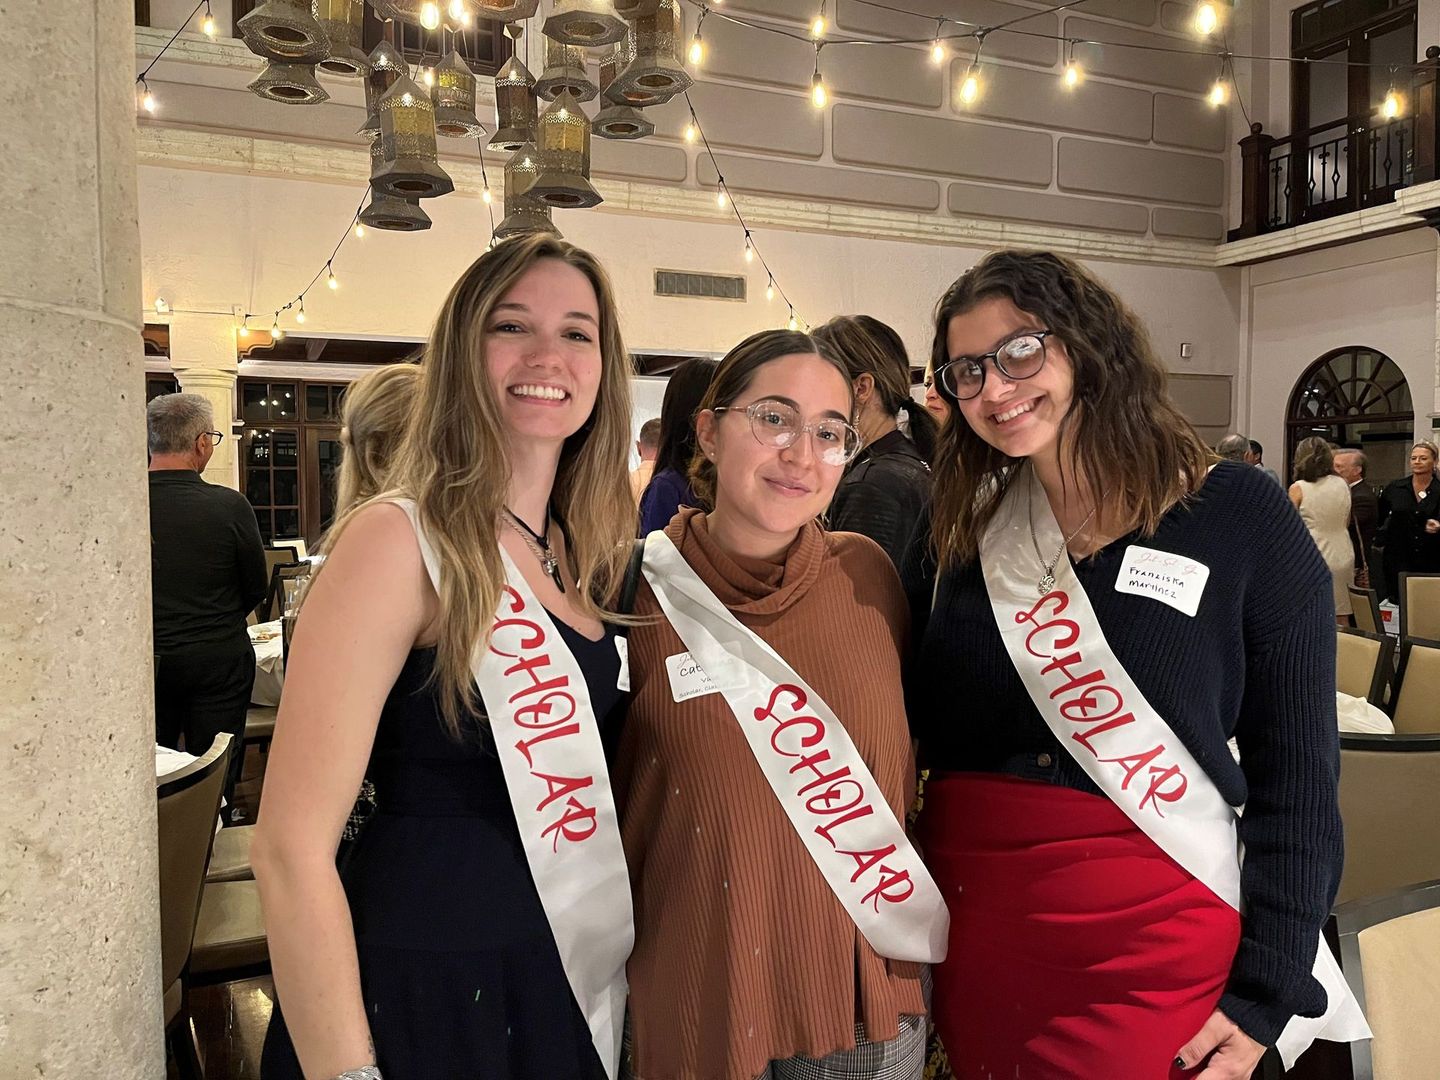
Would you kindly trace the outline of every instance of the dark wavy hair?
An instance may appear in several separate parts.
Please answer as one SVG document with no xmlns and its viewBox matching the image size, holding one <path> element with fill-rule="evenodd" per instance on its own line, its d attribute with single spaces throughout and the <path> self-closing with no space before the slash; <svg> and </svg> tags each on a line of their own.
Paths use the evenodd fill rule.
<svg viewBox="0 0 1440 1080">
<path fill-rule="evenodd" d="M 845 380 L 853 404 L 853 385 L 843 363 L 821 350 L 811 336 L 801 332 L 785 330 L 766 330 L 751 335 L 731 349 L 720 362 L 697 412 L 732 406 L 747 390 L 761 367 L 782 357 L 793 355 L 816 355 L 834 367 Z M 691 488 L 700 504 L 707 509 L 714 509 L 716 469 L 697 447 L 689 472 Z"/>
<path fill-rule="evenodd" d="M 1334 448 L 1322 437 L 1308 437 L 1300 442 L 1296 448 L 1293 467 L 1294 480 L 1314 482 L 1334 473 Z"/>
<path fill-rule="evenodd" d="M 909 436 L 923 459 L 929 464 L 934 455 L 940 427 L 932 414 L 910 396 L 911 381 L 909 358 L 903 342 L 898 333 L 888 325 L 868 315 L 851 316 L 837 316 L 813 331 L 811 335 L 823 352 L 828 351 L 843 364 L 853 381 L 867 374 L 873 378 L 877 395 L 886 414 L 894 418 L 902 408 L 906 409 Z"/>
<path fill-rule="evenodd" d="M 948 362 L 947 333 L 952 319 L 998 297 L 1039 320 L 1064 346 L 1075 372 L 1071 407 L 1060 423 L 1062 476 L 1080 478 L 1115 502 L 1125 523 L 1151 536 L 1166 512 L 1203 482 L 1209 459 L 1207 447 L 1167 393 L 1167 372 L 1156 356 L 1140 319 L 1106 286 L 1073 260 L 1048 252 L 1006 250 L 989 254 L 948 288 L 935 307 L 932 362 L 943 397 L 954 407 L 954 416 L 942 432 L 934 463 L 933 544 L 942 568 L 976 557 L 979 541 L 1023 459 L 1011 458 L 990 445 L 969 426 L 955 399 L 940 386 L 939 369 Z"/>
<path fill-rule="evenodd" d="M 670 376 L 663 398 L 660 421 L 660 433 L 654 469 L 655 475 L 670 468 L 685 476 L 697 449 L 694 420 L 717 367 L 717 361 L 707 357 L 695 357 L 683 361 Z"/>
</svg>

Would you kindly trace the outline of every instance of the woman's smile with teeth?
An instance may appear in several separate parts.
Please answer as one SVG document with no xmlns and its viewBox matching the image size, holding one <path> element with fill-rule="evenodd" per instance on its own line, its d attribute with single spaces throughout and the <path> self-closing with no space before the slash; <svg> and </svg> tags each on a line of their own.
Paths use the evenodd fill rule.
<svg viewBox="0 0 1440 1080">
<path fill-rule="evenodd" d="M 534 384 L 521 384 L 510 388 L 510 393 L 515 396 L 521 397 L 538 398 L 546 400 L 564 400 L 568 395 L 565 391 L 557 387 Z"/>
<path fill-rule="evenodd" d="M 993 418 L 997 423 L 1004 424 L 1016 418 L 1033 410 L 1035 403 L 1033 400 L 1022 403 L 1007 411 L 993 414 Z"/>
</svg>

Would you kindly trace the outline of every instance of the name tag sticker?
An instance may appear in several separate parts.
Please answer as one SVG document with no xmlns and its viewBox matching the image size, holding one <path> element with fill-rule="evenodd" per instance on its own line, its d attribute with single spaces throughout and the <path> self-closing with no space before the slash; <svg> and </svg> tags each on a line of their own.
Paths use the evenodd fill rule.
<svg viewBox="0 0 1440 1080">
<path fill-rule="evenodd" d="M 687 651 L 670 656 L 665 661 L 674 702 L 678 703 L 724 690 L 733 688 L 734 679 L 725 677 L 733 673 L 721 672 L 718 679 L 713 679 Z"/>
<path fill-rule="evenodd" d="M 1127 548 L 1115 585 L 1115 591 L 1147 597 L 1166 604 L 1190 617 L 1195 616 L 1211 570 L 1207 566 L 1192 559 L 1172 553 L 1132 545 Z"/>
<path fill-rule="evenodd" d="M 619 671 L 617 679 L 617 689 L 622 692 L 630 692 L 631 688 L 628 654 L 628 637 L 622 634 L 616 634 L 614 640 L 619 658 Z"/>
</svg>

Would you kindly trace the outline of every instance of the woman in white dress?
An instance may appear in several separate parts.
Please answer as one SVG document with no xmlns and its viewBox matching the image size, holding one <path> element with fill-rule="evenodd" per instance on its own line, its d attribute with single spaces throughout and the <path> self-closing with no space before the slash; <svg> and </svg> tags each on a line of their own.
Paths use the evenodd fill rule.
<svg viewBox="0 0 1440 1080">
<path fill-rule="evenodd" d="M 1355 569 L 1353 550 L 1348 534 L 1351 505 L 1349 488 L 1344 479 L 1334 473 L 1333 449 L 1323 438 L 1310 437 L 1300 443 L 1296 451 L 1294 468 L 1295 482 L 1289 487 L 1289 495 L 1332 573 L 1337 624 L 1349 626 L 1351 610 L 1348 587 L 1353 580 Z"/>
</svg>

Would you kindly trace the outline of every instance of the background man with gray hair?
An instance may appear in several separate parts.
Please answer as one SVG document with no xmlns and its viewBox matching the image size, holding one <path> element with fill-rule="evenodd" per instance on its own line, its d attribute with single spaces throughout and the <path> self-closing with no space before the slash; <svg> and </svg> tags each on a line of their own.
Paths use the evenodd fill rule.
<svg viewBox="0 0 1440 1080">
<path fill-rule="evenodd" d="M 1249 441 L 1245 436 L 1231 433 L 1225 436 L 1217 445 L 1215 449 L 1216 454 L 1222 459 L 1244 463 L 1246 455 L 1249 451 Z"/>
<path fill-rule="evenodd" d="M 1371 551 L 1379 514 L 1378 496 L 1365 480 L 1367 462 L 1366 455 L 1360 449 L 1342 448 L 1334 452 L 1334 469 L 1349 485 L 1351 497 L 1351 516 L 1349 530 L 1357 568 L 1357 581 L 1364 581 L 1364 587 L 1369 587 Z"/>
<path fill-rule="evenodd" d="M 212 408 L 204 396 L 180 393 L 156 397 L 147 407 L 155 671 L 156 741 L 178 750 L 182 734 L 187 752 L 202 755 L 219 731 L 236 735 L 236 747 L 226 784 L 226 800 L 233 805 L 233 790 L 242 766 L 241 742 L 254 677 L 255 657 L 246 629 L 246 614 L 262 600 L 268 584 L 261 538 L 253 509 L 238 491 L 204 482 L 200 477 L 223 434 L 215 429 Z"/>
</svg>

